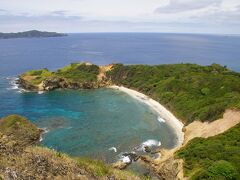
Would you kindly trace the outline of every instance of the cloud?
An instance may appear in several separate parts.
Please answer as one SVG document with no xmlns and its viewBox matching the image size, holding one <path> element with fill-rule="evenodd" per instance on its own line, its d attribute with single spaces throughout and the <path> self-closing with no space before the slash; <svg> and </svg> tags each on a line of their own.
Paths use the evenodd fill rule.
<svg viewBox="0 0 240 180">
<path fill-rule="evenodd" d="M 36 0 L 32 1 L 26 0 L 0 0 L 0 31 L 8 32 L 15 31 L 22 31 L 31 29 L 35 29 L 51 31 L 72 32 L 159 32 L 177 32 L 220 33 L 240 33 L 240 0 L 150 0 L 120 0 L 59 0 L 54 0 L 50 1 L 44 0 Z M 44 2 L 48 3 L 47 7 Z"/>
<path fill-rule="evenodd" d="M 178 13 L 195 10 L 202 9 L 208 7 L 219 6 L 222 2 L 222 0 L 187 0 L 170 0 L 168 5 L 160 7 L 155 10 L 155 13 Z"/>
</svg>

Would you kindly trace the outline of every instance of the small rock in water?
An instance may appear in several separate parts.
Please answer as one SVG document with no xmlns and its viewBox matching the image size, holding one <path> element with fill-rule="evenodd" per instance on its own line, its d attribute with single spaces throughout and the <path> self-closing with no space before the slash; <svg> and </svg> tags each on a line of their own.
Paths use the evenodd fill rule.
<svg viewBox="0 0 240 180">
<path fill-rule="evenodd" d="M 144 150 L 146 153 L 150 153 L 151 151 L 150 147 L 148 146 L 144 146 Z"/>
</svg>

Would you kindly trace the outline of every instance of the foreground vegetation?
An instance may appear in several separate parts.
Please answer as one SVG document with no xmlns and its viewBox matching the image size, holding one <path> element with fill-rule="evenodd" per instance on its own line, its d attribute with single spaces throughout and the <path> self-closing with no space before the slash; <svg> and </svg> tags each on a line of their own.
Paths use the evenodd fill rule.
<svg viewBox="0 0 240 180">
<path fill-rule="evenodd" d="M 184 158 L 184 172 L 185 176 L 187 176 L 191 179 L 220 179 L 218 180 L 225 179 L 240 179 L 240 123 L 226 132 L 222 134 L 212 137 L 206 139 L 202 138 L 196 138 L 191 141 L 186 146 L 179 150 L 176 154 L 177 158 Z"/>
<path fill-rule="evenodd" d="M 0 119 L 0 179 L 71 179 L 107 179 L 111 178 L 118 179 L 140 179 L 140 178 L 129 172 L 114 169 L 100 161 L 83 158 L 72 158 L 65 154 L 43 147 L 37 145 L 42 131 L 39 129 L 25 118 L 17 115 L 12 115 L 7 117 Z"/>
<path fill-rule="evenodd" d="M 141 65 L 131 65 L 125 66 L 121 64 L 116 64 L 107 74 L 108 79 L 110 79 L 113 84 L 122 85 L 139 91 L 148 95 L 162 104 L 173 112 L 187 124 L 188 124 L 195 120 L 212 121 L 221 117 L 227 108 L 240 108 L 240 73 L 233 72 L 222 66 L 215 64 L 208 66 L 202 66 L 194 64 L 154 65 L 156 66 Z"/>
</svg>

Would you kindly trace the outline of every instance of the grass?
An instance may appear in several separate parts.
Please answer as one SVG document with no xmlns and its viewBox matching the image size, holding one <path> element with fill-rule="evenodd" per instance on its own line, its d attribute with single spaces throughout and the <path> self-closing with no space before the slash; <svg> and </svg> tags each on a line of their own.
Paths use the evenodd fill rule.
<svg viewBox="0 0 240 180">
<path fill-rule="evenodd" d="M 176 157 L 184 159 L 184 174 L 191 179 L 224 179 L 228 180 L 235 179 L 240 179 L 240 124 L 239 124 L 222 134 L 212 137 L 206 139 L 202 138 L 196 138 L 190 141 L 186 146 L 181 149 L 176 153 Z"/>
<path fill-rule="evenodd" d="M 0 120 L 0 132 L 7 135 L 11 135 L 11 140 L 17 140 L 23 144 L 31 143 L 34 141 L 38 140 L 39 137 L 41 132 L 36 126 L 31 123 L 25 118 L 18 115 L 10 115 Z"/>
<path fill-rule="evenodd" d="M 21 76 L 31 84 L 36 86 L 37 85 L 38 85 L 43 81 L 48 78 L 63 78 L 71 82 L 84 83 L 92 83 L 97 81 L 97 76 L 99 72 L 99 68 L 98 66 L 84 63 L 73 63 L 69 65 L 57 70 L 58 71 L 52 72 L 51 72 L 47 69 L 35 70 L 31 70 L 21 75 Z"/>
<path fill-rule="evenodd" d="M 90 172 L 94 172 L 94 175 L 100 177 L 102 177 L 106 175 L 110 174 L 110 167 L 102 162 L 103 161 L 98 160 L 94 160 L 89 158 L 83 157 L 80 157 L 76 158 L 76 159 L 79 166 L 84 168 L 88 171 Z"/>
</svg>

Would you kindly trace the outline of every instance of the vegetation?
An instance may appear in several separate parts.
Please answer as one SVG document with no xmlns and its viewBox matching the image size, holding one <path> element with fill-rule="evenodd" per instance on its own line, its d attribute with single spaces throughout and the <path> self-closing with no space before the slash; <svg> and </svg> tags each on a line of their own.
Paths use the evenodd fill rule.
<svg viewBox="0 0 240 180">
<path fill-rule="evenodd" d="M 91 65 L 84 63 L 72 63 L 70 65 L 58 70 L 54 73 L 52 73 L 56 76 L 57 76 L 65 78 L 74 82 L 92 82 L 97 80 L 97 76 L 99 73 L 99 67 L 96 65 Z"/>
<path fill-rule="evenodd" d="M 39 129 L 34 125 L 30 123 L 29 122 L 27 119 L 18 115 L 10 115 L 10 116 L 0 119 L 0 132 L 8 136 L 11 140 L 12 141 L 18 141 L 19 147 L 20 145 L 22 146 L 26 144 L 31 144 L 34 142 L 39 140 L 39 137 L 41 133 L 41 130 Z"/>
<path fill-rule="evenodd" d="M 177 152 L 175 157 L 184 159 L 184 174 L 191 179 L 224 179 L 228 180 L 239 179 L 240 175 L 240 123 L 226 132 L 222 134 L 212 137 L 206 139 L 202 138 L 196 138 L 191 141 L 184 147 Z"/>
<path fill-rule="evenodd" d="M 53 32 L 43 32 L 35 30 L 31 30 L 31 31 L 20 32 L 16 33 L 0 33 L 0 39 L 4 39 L 17 38 L 30 38 L 39 37 L 37 38 L 42 37 L 57 37 L 66 36 L 66 34 L 59 33 Z"/>
<path fill-rule="evenodd" d="M 97 75 L 99 74 L 99 67 L 95 65 L 84 63 L 73 63 L 71 64 L 58 70 L 54 72 L 51 72 L 47 69 L 36 70 L 32 70 L 28 71 L 20 76 L 23 79 L 33 86 L 37 86 L 42 82 L 45 80 L 50 79 L 55 79 L 60 78 L 64 79 L 68 82 L 77 83 L 96 83 L 97 79 Z"/>
<path fill-rule="evenodd" d="M 211 66 L 202 66 L 194 64 L 157 65 L 153 66 L 143 65 L 131 65 L 125 66 L 121 64 L 116 64 L 111 71 L 107 72 L 107 77 L 111 80 L 113 84 L 122 85 L 137 90 L 150 96 L 168 108 L 173 112 L 187 124 L 195 120 L 208 121 L 212 121 L 221 117 L 227 108 L 240 108 L 240 73 L 233 72 L 224 67 L 213 63 Z"/>
</svg>

